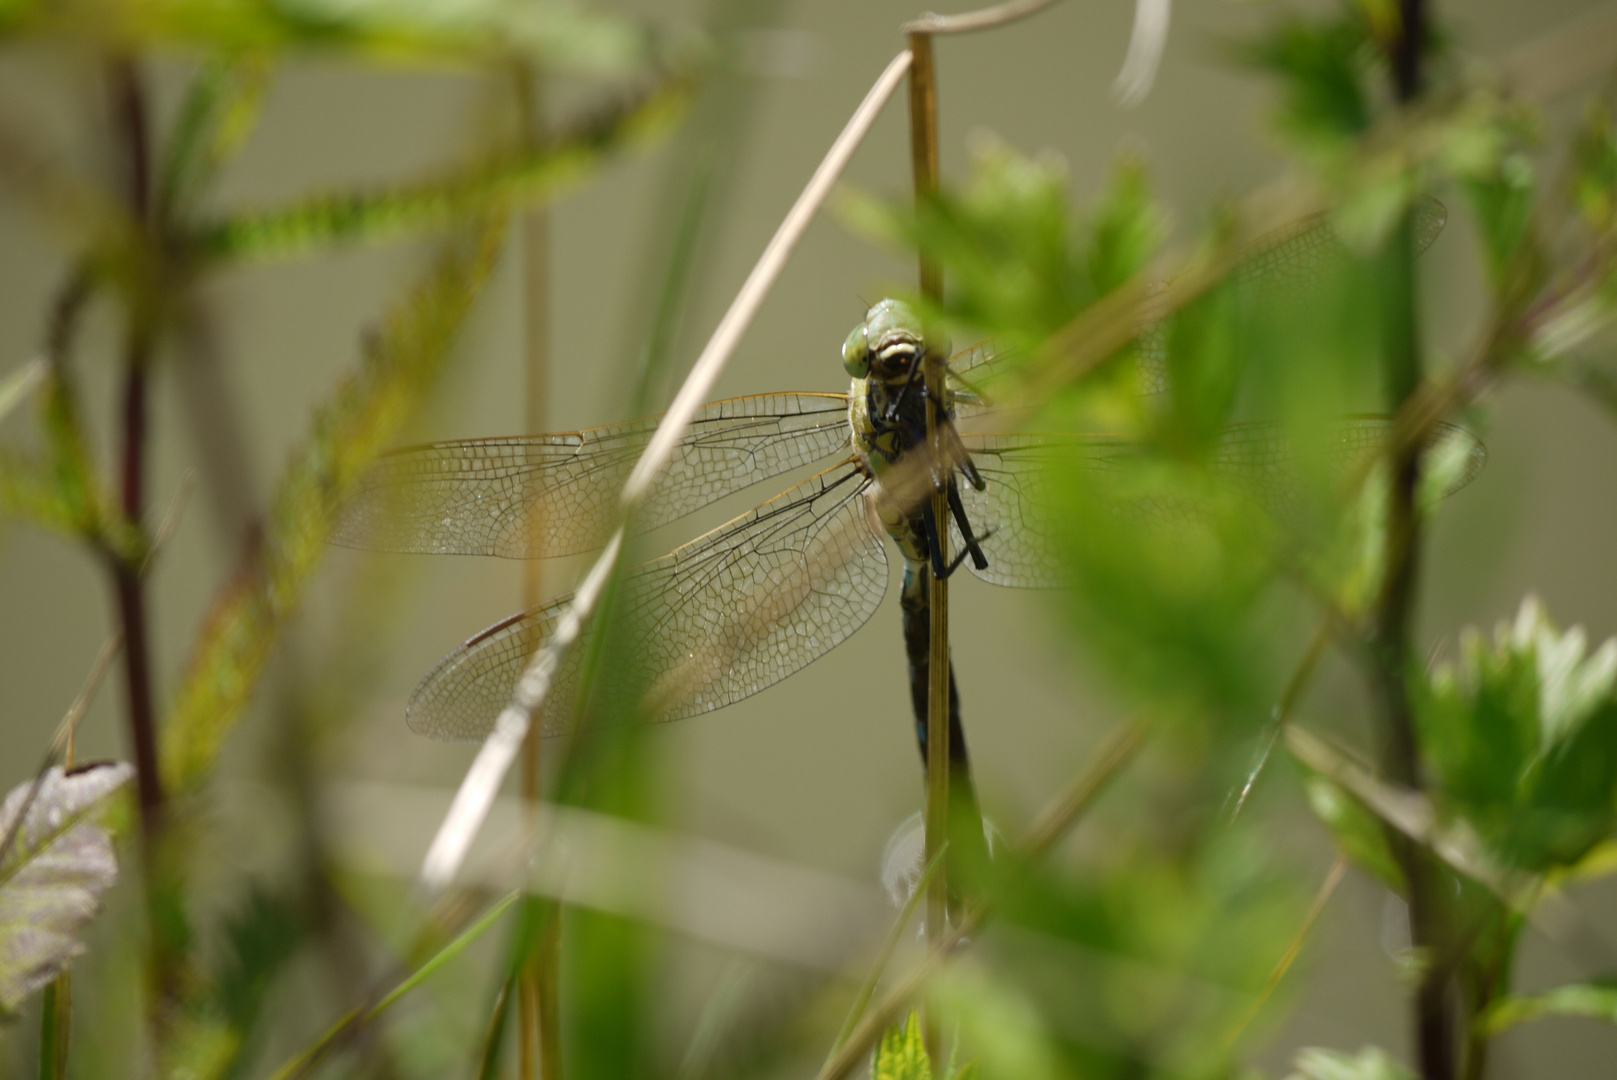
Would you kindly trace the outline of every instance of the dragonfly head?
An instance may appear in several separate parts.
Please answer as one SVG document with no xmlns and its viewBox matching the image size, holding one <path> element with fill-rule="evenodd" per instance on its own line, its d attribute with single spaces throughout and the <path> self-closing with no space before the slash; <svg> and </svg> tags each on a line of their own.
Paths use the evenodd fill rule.
<svg viewBox="0 0 1617 1080">
<path fill-rule="evenodd" d="M 845 369 L 855 378 L 871 377 L 886 383 L 907 381 L 926 352 L 920 317 L 907 304 L 887 298 L 871 308 L 865 320 L 850 333 L 844 344 L 842 353 Z"/>
</svg>

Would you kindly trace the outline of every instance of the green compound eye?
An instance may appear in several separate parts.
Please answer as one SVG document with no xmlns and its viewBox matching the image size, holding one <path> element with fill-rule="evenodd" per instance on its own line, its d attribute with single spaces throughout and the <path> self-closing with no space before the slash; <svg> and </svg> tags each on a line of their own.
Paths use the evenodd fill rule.
<svg viewBox="0 0 1617 1080">
<path fill-rule="evenodd" d="M 865 378 L 870 372 L 870 357 L 866 333 L 868 324 L 862 323 L 848 335 L 842 348 L 842 356 L 845 369 L 853 378 Z"/>
</svg>

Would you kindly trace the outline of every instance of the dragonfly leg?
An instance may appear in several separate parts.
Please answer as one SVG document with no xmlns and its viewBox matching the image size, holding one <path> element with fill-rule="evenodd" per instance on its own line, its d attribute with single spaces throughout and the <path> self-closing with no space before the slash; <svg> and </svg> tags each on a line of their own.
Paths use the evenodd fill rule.
<svg viewBox="0 0 1617 1080">
<path fill-rule="evenodd" d="M 941 424 L 940 432 L 948 447 L 950 457 L 957 463 L 957 467 L 976 491 L 986 490 L 986 482 L 976 468 L 973 460 L 961 439 L 951 416 L 940 417 Z"/>
<path fill-rule="evenodd" d="M 981 538 L 974 536 L 956 484 L 950 482 L 947 494 L 951 511 L 960 530 L 965 547 L 965 553 L 970 555 L 975 568 L 979 570 L 986 569 L 990 563 L 980 547 L 980 540 L 987 538 L 988 532 Z"/>
<path fill-rule="evenodd" d="M 922 511 L 924 531 L 926 535 L 932 573 L 940 580 L 947 580 L 969 556 L 978 570 L 988 567 L 988 560 L 981 550 L 980 542 L 991 534 L 986 532 L 980 537 L 973 535 L 955 486 L 951 483 L 948 488 L 951 506 L 965 541 L 965 547 L 949 562 L 945 563 L 941 543 L 941 532 L 930 500 L 923 504 Z"/>
<path fill-rule="evenodd" d="M 941 545 L 941 536 L 930 499 L 923 506 L 923 518 L 930 558 L 930 570 L 940 580 L 947 580 L 961 565 L 967 557 L 982 558 L 979 568 L 987 567 L 986 557 L 981 556 L 978 537 L 970 537 L 971 547 L 964 548 L 952 561 L 945 563 Z M 974 549 L 977 554 L 973 556 Z"/>
</svg>

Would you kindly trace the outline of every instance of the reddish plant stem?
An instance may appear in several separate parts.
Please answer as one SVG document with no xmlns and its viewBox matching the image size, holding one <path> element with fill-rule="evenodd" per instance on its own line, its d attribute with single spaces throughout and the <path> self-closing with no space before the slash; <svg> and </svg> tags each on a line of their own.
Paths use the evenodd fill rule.
<svg viewBox="0 0 1617 1080">
<path fill-rule="evenodd" d="M 125 667 L 130 741 L 135 760 L 143 837 L 149 858 L 161 825 L 163 800 L 159 771 L 148 621 L 141 569 L 144 553 L 119 550 L 108 551 L 125 643 Z M 139 285 L 126 299 L 126 329 L 119 469 L 121 510 L 127 526 L 140 532 L 145 499 L 145 485 L 149 370 L 152 350 L 152 329 Z M 114 123 L 122 142 L 125 194 L 131 220 L 137 230 L 146 231 L 152 227 L 148 116 L 139 73 L 132 58 L 118 57 L 109 66 Z"/>
</svg>

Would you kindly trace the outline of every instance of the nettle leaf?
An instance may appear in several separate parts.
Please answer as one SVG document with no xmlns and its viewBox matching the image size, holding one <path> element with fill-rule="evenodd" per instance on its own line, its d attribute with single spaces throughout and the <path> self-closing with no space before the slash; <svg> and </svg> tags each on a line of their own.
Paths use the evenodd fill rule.
<svg viewBox="0 0 1617 1080">
<path fill-rule="evenodd" d="M 60 974 L 85 949 L 77 937 L 99 909 L 100 897 L 116 880 L 118 865 L 111 837 L 101 823 L 111 799 L 134 774 L 130 764 L 98 764 L 70 774 L 51 767 L 36 787 L 32 781 L 14 788 L 0 806 L 0 837 L 13 836 L 9 848 L 0 859 L 0 1014 L 14 1012 L 21 1003 Z"/>
<path fill-rule="evenodd" d="M 1276 76 L 1282 91 L 1282 104 L 1276 121 L 1283 132 L 1304 143 L 1326 146 L 1354 138 L 1369 128 L 1372 117 L 1371 101 L 1366 88 L 1374 53 L 1366 22 L 1349 15 L 1329 22 L 1295 19 L 1285 21 L 1244 53 L 1244 60 Z"/>
<path fill-rule="evenodd" d="M 1478 1021 L 1488 1033 L 1496 1034 L 1510 1027 L 1549 1016 L 1580 1017 L 1617 1023 L 1617 979 L 1608 978 L 1587 983 L 1565 985 L 1537 995 L 1509 996 L 1499 1001 Z"/>
<path fill-rule="evenodd" d="M 1436 783 L 1434 795 L 1442 812 L 1466 819 L 1482 839 L 1509 864 L 1537 872 L 1571 867 L 1617 828 L 1617 640 L 1608 641 L 1591 655 L 1581 627 L 1561 633 L 1548 619 L 1536 597 L 1527 598 L 1513 624 L 1499 624 L 1491 644 L 1473 630 L 1462 635 L 1459 661 L 1436 668 L 1419 695 L 1418 713 Z"/>
<path fill-rule="evenodd" d="M 1028 356 L 1095 302 L 1141 274 L 1166 232 L 1166 218 L 1152 198 L 1146 170 L 1137 158 L 1125 155 L 1114 167 L 1110 181 L 1089 213 L 1075 213 L 1068 196 L 1069 179 L 1066 163 L 1052 152 L 1026 156 L 997 140 L 984 138 L 974 143 L 972 179 L 961 189 L 945 189 L 913 211 L 904 205 L 855 196 L 842 200 L 841 217 L 852 230 L 889 245 L 923 252 L 941 266 L 949 283 L 948 320 L 994 338 L 1002 354 Z"/>
<path fill-rule="evenodd" d="M 1378 1047 L 1365 1047 L 1354 1057 L 1339 1051 L 1311 1048 L 1300 1051 L 1296 1062 L 1296 1070 L 1288 1080 L 1415 1080 L 1415 1074 Z"/>
<path fill-rule="evenodd" d="M 932 1070 L 925 1046 L 919 1014 L 912 1010 L 903 1027 L 889 1030 L 883 1037 L 872 1060 L 872 1080 L 932 1080 Z"/>
</svg>

